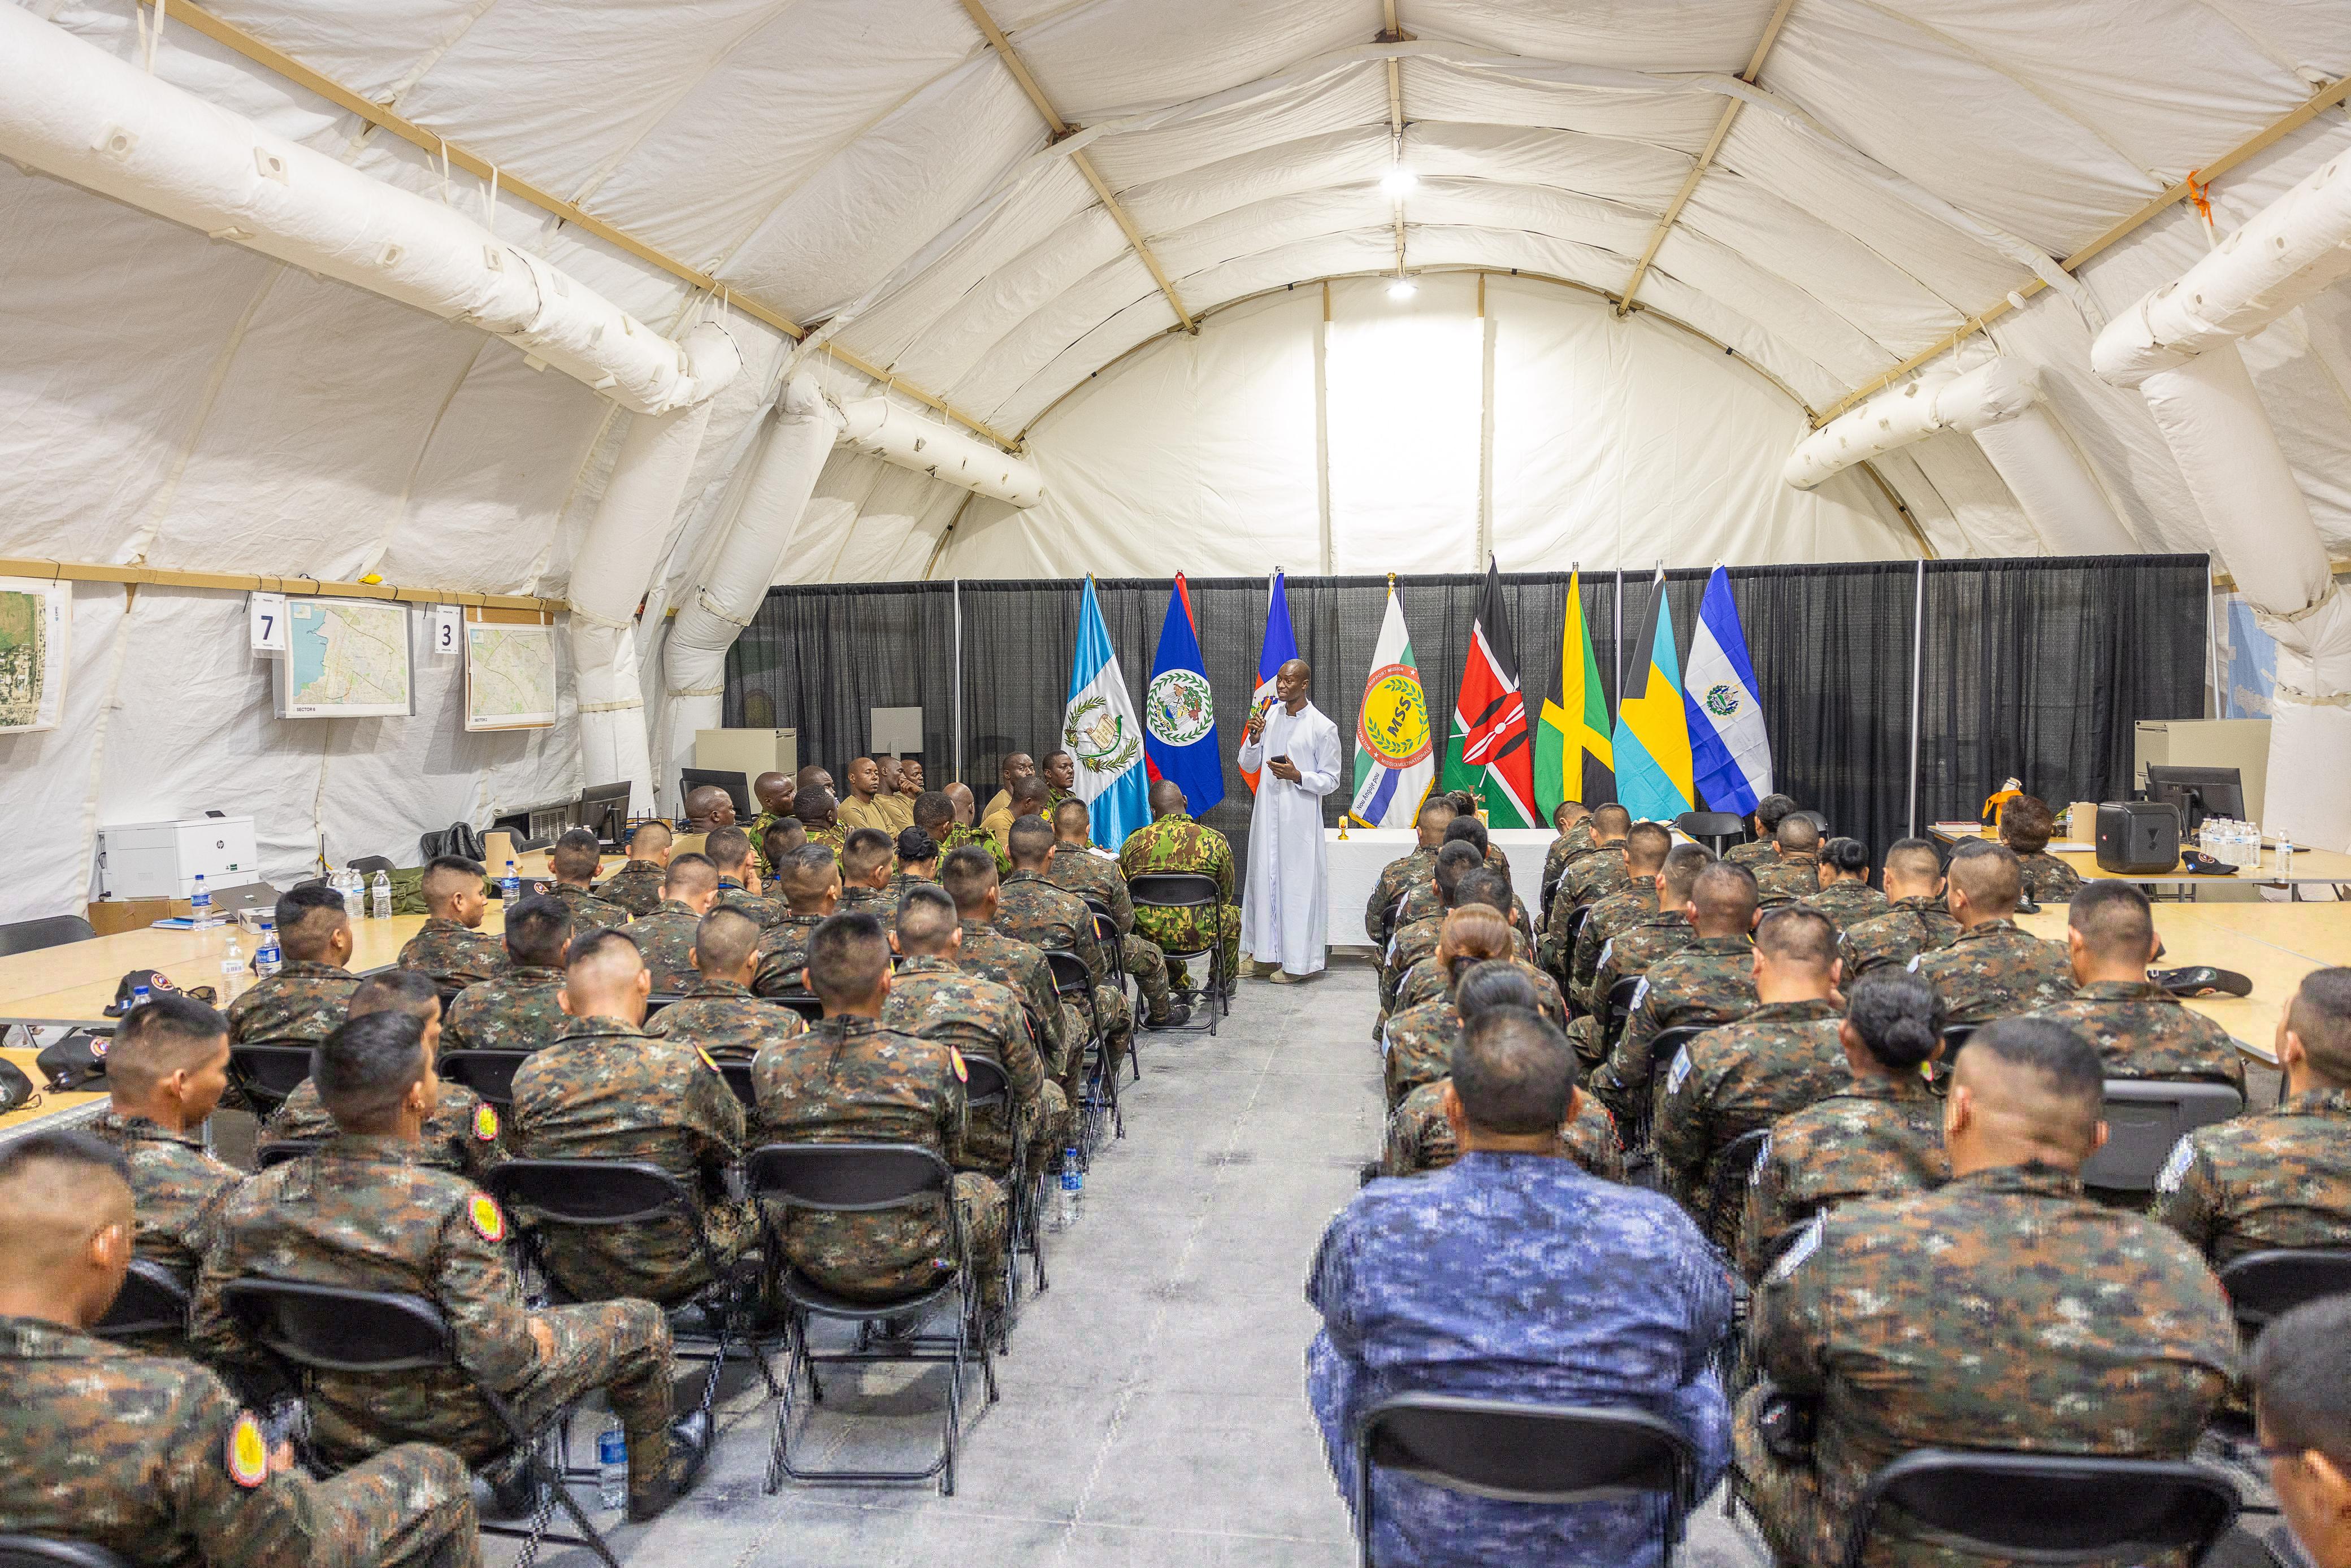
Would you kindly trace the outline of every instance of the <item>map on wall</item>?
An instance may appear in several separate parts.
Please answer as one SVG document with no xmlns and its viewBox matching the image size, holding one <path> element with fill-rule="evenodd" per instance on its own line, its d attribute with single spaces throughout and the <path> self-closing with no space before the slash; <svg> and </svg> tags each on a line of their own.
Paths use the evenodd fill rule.
<svg viewBox="0 0 2351 1568">
<path fill-rule="evenodd" d="M 553 628 L 543 624 L 487 623 L 471 621 L 466 624 L 465 664 L 467 692 L 465 727 L 469 730 L 499 730 L 552 726 L 556 721 L 557 695 L 556 657 Z"/>
<path fill-rule="evenodd" d="M 72 593 L 68 584 L 35 579 L 0 578 L 0 733 L 51 730 L 60 720 L 68 661 Z"/>
<path fill-rule="evenodd" d="M 407 716 L 413 712 L 412 663 L 408 608 L 399 603 L 361 601 L 297 599 L 287 608 L 288 649 L 277 664 L 277 712 L 282 718 L 339 718 Z"/>
</svg>

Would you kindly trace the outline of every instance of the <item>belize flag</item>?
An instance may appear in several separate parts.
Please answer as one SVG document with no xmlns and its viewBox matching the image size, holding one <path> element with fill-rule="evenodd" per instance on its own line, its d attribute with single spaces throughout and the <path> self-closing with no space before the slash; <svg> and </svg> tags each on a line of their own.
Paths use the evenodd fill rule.
<svg viewBox="0 0 2351 1568">
<path fill-rule="evenodd" d="M 1724 567 L 1715 566 L 1705 591 L 1683 681 L 1695 784 L 1710 810 L 1749 815 L 1761 798 L 1773 791 L 1773 771 L 1769 740 L 1756 692 L 1756 679 Z"/>
<path fill-rule="evenodd" d="M 1275 699 L 1275 678 L 1282 664 L 1299 656 L 1287 603 L 1285 573 L 1279 568 L 1270 580 L 1266 625 L 1258 668 L 1259 681 L 1252 695 L 1252 715 L 1270 707 Z M 1242 768 L 1242 776 L 1253 792 L 1258 789 L 1259 773 Z"/>
<path fill-rule="evenodd" d="M 1115 852 L 1131 833 L 1148 823 L 1143 727 L 1134 714 L 1090 575 L 1084 584 L 1081 617 L 1061 738 L 1075 761 L 1074 794 L 1089 805 L 1093 842 Z"/>
<path fill-rule="evenodd" d="M 1354 766 L 1355 789 L 1349 812 L 1353 821 L 1366 827 L 1413 827 L 1435 776 L 1433 739 L 1425 695 L 1400 604 L 1392 582 L 1360 707 Z"/>
<path fill-rule="evenodd" d="M 1184 790 L 1189 812 L 1196 818 L 1222 800 L 1224 786 L 1212 692 L 1206 675 L 1186 579 L 1179 573 L 1174 581 L 1144 702 L 1145 758 L 1151 779 L 1169 779 Z"/>
</svg>

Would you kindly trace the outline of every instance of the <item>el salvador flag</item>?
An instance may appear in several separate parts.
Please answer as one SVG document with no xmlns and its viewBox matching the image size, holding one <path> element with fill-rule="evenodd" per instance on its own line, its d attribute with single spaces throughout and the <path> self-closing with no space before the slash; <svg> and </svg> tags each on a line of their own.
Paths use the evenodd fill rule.
<svg viewBox="0 0 2351 1568">
<path fill-rule="evenodd" d="M 1756 692 L 1756 680 L 1725 569 L 1717 565 L 1708 580 L 1684 674 L 1684 694 L 1694 766 L 1694 782 L 1710 810 L 1750 814 L 1759 800 L 1773 791 L 1773 770 L 1769 740 Z"/>
<path fill-rule="evenodd" d="M 1091 576 L 1085 582 L 1061 740 L 1075 760 L 1074 793 L 1089 805 L 1093 842 L 1113 851 L 1149 821 L 1144 761 L 1144 733 L 1124 683 L 1098 601 Z"/>
</svg>

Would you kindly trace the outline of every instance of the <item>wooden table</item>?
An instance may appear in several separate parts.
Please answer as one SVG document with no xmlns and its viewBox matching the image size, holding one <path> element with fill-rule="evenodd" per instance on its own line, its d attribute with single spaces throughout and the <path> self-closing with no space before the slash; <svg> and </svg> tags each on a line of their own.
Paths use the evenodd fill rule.
<svg viewBox="0 0 2351 1568">
<path fill-rule="evenodd" d="M 2094 850 L 2061 850 L 2053 841 L 2051 852 L 2085 880 L 2120 880 L 2144 886 L 2186 888 L 2271 885 L 2296 889 L 2304 884 L 2351 884 L 2351 855 L 2314 849 L 2296 849 L 2291 876 L 2280 877 L 2275 871 L 2276 852 L 2274 847 L 2263 847 L 2260 870 L 2241 868 L 2232 876 L 2199 875 L 2178 867 L 2160 873 L 2115 873 L 2098 867 Z M 1932 837 L 1947 846 L 1970 835 L 1938 826 L 1929 829 Z M 1993 830 L 1980 828 L 1972 837 L 1996 839 Z"/>
<path fill-rule="evenodd" d="M 36 1084 L 39 1101 L 29 1107 L 0 1114 L 0 1145 L 37 1126 L 66 1125 L 97 1115 L 109 1101 L 106 1092 L 54 1092 L 40 1087 L 44 1079 L 37 1064 L 37 1052 L 31 1050 L 0 1049 L 0 1057 L 24 1071 Z"/>
</svg>

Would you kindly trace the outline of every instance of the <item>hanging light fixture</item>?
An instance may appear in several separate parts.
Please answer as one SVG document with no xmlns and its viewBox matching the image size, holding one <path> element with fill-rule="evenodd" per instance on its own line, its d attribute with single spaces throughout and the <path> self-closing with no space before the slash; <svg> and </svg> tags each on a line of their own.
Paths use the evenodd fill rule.
<svg viewBox="0 0 2351 1568">
<path fill-rule="evenodd" d="M 1409 300 L 1416 295 L 1416 284 L 1408 277 L 1400 276 L 1390 283 L 1386 290 L 1387 297 L 1391 301 L 1399 302 Z"/>
<path fill-rule="evenodd" d="M 1381 177 L 1380 187 L 1384 193 L 1393 199 L 1402 199 L 1416 187 L 1416 177 L 1407 169 L 1397 163 Z"/>
</svg>

